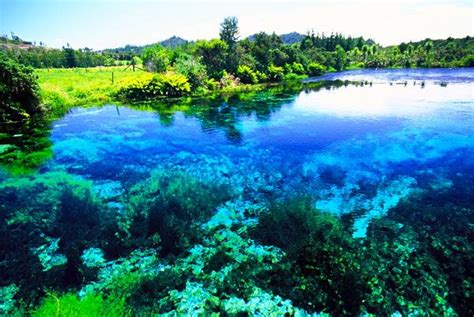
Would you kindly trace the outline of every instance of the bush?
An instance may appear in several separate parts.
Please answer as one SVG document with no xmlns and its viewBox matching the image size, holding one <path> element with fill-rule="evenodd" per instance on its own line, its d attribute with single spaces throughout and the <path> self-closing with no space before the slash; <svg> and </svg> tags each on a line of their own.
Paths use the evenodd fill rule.
<svg viewBox="0 0 474 317">
<path fill-rule="evenodd" d="M 185 95 L 191 91 L 191 87 L 186 77 L 181 74 L 176 73 L 172 72 L 168 72 L 156 75 L 151 81 L 149 85 L 149 90 L 154 94 L 162 96 L 173 97 L 179 97 Z"/>
<path fill-rule="evenodd" d="M 155 45 L 155 46 L 147 48 L 143 51 L 142 58 L 144 66 L 150 71 L 159 72 L 165 72 L 170 63 L 168 51 L 160 45 Z"/>
<path fill-rule="evenodd" d="M 284 71 L 283 67 L 279 67 L 272 64 L 273 65 L 268 66 L 268 76 L 269 80 L 274 81 L 279 81 L 283 80 L 284 72 Z"/>
<path fill-rule="evenodd" d="M 472 54 L 465 56 L 462 61 L 462 66 L 467 67 L 474 67 L 474 55 Z"/>
<path fill-rule="evenodd" d="M 237 75 L 240 79 L 242 83 L 247 84 L 256 84 L 258 81 L 257 74 L 248 66 L 244 65 L 240 65 L 237 70 Z"/>
<path fill-rule="evenodd" d="M 41 111 L 38 96 L 38 92 L 37 77 L 33 74 L 33 70 L 20 64 L 0 53 L 0 119 L 3 121 L 18 121 L 27 118 L 32 115 Z"/>
<path fill-rule="evenodd" d="M 201 64 L 199 60 L 193 57 L 188 55 L 180 56 L 175 63 L 174 67 L 176 71 L 181 74 L 187 78 L 191 86 L 191 88 L 195 90 L 199 87 L 205 86 L 207 78 L 208 78 L 205 65 Z"/>
<path fill-rule="evenodd" d="M 300 75 L 293 73 L 287 73 L 289 74 L 285 74 L 283 78 L 284 81 L 292 81 L 301 80 L 307 78 L 307 76 L 305 75 Z"/>
<path fill-rule="evenodd" d="M 133 100 L 144 100 L 151 99 L 163 96 L 170 97 L 180 97 L 186 95 L 191 91 L 191 87 L 186 77 L 181 74 L 170 72 L 155 75 L 151 80 L 138 80 L 119 91 L 119 95 L 126 99 Z"/>
<path fill-rule="evenodd" d="M 303 65 L 299 63 L 294 62 L 291 64 L 285 64 L 285 69 L 286 73 L 293 73 L 299 75 L 301 75 L 305 73 L 305 71 Z"/>
<path fill-rule="evenodd" d="M 318 63 L 310 63 L 308 66 L 308 74 L 311 76 L 320 76 L 324 74 L 326 70 L 324 66 Z"/>
<path fill-rule="evenodd" d="M 212 91 L 217 90 L 219 87 L 219 82 L 217 81 L 213 78 L 209 78 L 206 82 L 205 84 L 207 88 L 208 89 Z"/>
<path fill-rule="evenodd" d="M 230 87 L 232 88 L 237 86 L 240 84 L 240 80 L 233 75 L 228 73 L 225 71 L 223 71 L 223 74 L 220 80 L 220 84 L 221 88 L 226 88 Z"/>
</svg>

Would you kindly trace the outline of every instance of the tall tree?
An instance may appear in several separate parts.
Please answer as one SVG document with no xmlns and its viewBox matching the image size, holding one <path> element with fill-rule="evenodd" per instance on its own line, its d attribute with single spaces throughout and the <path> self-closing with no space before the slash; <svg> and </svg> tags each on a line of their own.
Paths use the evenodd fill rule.
<svg viewBox="0 0 474 317">
<path fill-rule="evenodd" d="M 220 39 L 226 43 L 229 47 L 231 49 L 234 47 L 237 42 L 239 38 L 238 19 L 235 17 L 228 17 L 224 19 L 225 20 L 221 23 L 220 38 Z"/>
</svg>

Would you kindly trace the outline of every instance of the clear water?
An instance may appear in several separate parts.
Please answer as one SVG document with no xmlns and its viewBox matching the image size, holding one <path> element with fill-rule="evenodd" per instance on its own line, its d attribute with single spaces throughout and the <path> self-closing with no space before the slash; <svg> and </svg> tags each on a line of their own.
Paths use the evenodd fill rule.
<svg viewBox="0 0 474 317">
<path fill-rule="evenodd" d="M 233 199 L 258 204 L 289 199 L 296 196 L 310 197 L 316 209 L 350 220 L 349 233 L 355 239 L 365 239 L 371 222 L 386 216 L 392 208 L 415 193 L 441 191 L 453 186 L 452 175 L 469 174 L 474 168 L 474 70 L 470 69 L 442 70 L 364 70 L 325 75 L 324 80 L 366 81 L 366 84 L 350 84 L 325 87 L 321 89 L 294 89 L 242 94 L 209 100 L 188 100 L 165 105 L 156 104 L 135 106 L 108 105 L 95 108 L 78 108 L 52 123 L 46 135 L 41 128 L 35 132 L 43 135 L 41 151 L 50 153 L 36 163 L 28 164 L 29 157 L 25 159 L 25 165 L 31 165 L 26 174 L 12 175 L 12 161 L 6 164 L 1 179 L 4 185 L 18 177 L 30 180 L 56 172 L 65 172 L 77 179 L 92 181 L 94 192 L 117 214 L 124 213 L 127 207 L 123 199 L 134 185 L 148 178 L 155 170 L 180 171 L 206 183 L 224 183 L 234 190 Z M 26 133 L 20 136 L 4 135 L 4 142 L 34 153 L 28 145 L 36 134 Z"/>
<path fill-rule="evenodd" d="M 152 169 L 162 166 L 176 165 L 191 171 L 205 170 L 213 178 L 225 177 L 236 178 L 234 186 L 249 187 L 245 174 L 252 170 L 261 179 L 271 179 L 264 185 L 284 196 L 300 190 L 317 198 L 316 208 L 336 213 L 348 213 L 361 209 L 366 210 L 354 235 L 363 236 L 368 217 L 381 216 L 401 198 L 417 188 L 417 175 L 426 170 L 442 167 L 444 157 L 467 153 L 474 149 L 474 99 L 473 94 L 474 72 L 470 70 L 394 70 L 390 71 L 356 71 L 328 77 L 332 79 L 368 80 L 380 82 L 371 86 L 352 86 L 316 91 L 302 92 L 277 101 L 263 114 L 259 114 L 260 103 L 253 100 L 203 103 L 184 112 L 177 111 L 164 117 L 159 113 L 112 105 L 93 109 L 76 109 L 53 124 L 52 138 L 54 158 L 46 164 L 43 171 L 61 169 L 101 184 L 111 181 L 124 192 L 134 179 L 146 177 Z M 368 182 L 378 190 L 373 196 L 356 192 L 360 182 Z M 424 77 L 430 84 L 390 85 L 393 80 L 419 80 Z M 333 179 L 331 170 L 336 170 L 343 179 Z M 251 194 L 258 195 L 261 189 L 255 184 Z M 433 181 L 444 182 L 442 175 L 435 175 Z M 449 82 L 449 87 L 440 86 L 438 82 Z M 472 157 L 466 156 L 464 160 L 471 161 Z"/>
</svg>

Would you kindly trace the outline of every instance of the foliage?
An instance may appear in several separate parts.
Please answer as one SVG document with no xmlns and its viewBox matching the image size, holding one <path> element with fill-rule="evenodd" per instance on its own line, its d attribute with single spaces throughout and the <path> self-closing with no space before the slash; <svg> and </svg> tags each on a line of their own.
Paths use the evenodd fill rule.
<svg viewBox="0 0 474 317">
<path fill-rule="evenodd" d="M 37 79 L 32 69 L 17 63 L 0 52 L 0 120 L 4 122 L 12 120 L 19 120 L 27 118 L 32 115 L 41 111 L 39 104 Z"/>
<path fill-rule="evenodd" d="M 224 19 L 225 20 L 221 23 L 221 27 L 219 35 L 220 35 L 220 39 L 227 44 L 230 49 L 233 49 L 239 38 L 238 21 L 239 20 L 235 17 L 228 17 Z"/>
<path fill-rule="evenodd" d="M 269 67 L 268 65 L 268 76 L 269 80 L 276 81 L 280 81 L 283 79 L 284 73 L 284 69 L 283 67 L 279 67 L 274 65 L 270 65 Z"/>
<path fill-rule="evenodd" d="M 240 82 L 239 78 L 238 78 L 231 74 L 224 71 L 222 76 L 219 82 L 221 88 L 226 89 L 230 88 L 234 88 L 238 86 Z"/>
<path fill-rule="evenodd" d="M 191 55 L 181 55 L 174 64 L 174 68 L 177 73 L 181 74 L 187 78 L 190 84 L 192 89 L 195 90 L 201 87 L 205 86 L 207 78 L 207 73 L 206 69 L 204 65 L 200 63 L 199 59 L 196 58 Z"/>
<path fill-rule="evenodd" d="M 156 72 L 162 72 L 166 71 L 170 63 L 168 50 L 163 47 L 159 44 L 151 47 L 146 48 L 143 52 L 141 56 L 143 63 L 149 71 Z"/>
<path fill-rule="evenodd" d="M 308 66 L 308 72 L 310 76 L 320 76 L 324 74 L 325 72 L 325 68 L 323 65 L 313 62 L 315 63 L 310 63 Z"/>
<path fill-rule="evenodd" d="M 53 156 L 52 148 L 52 142 L 50 138 L 51 126 L 49 121 L 35 116 L 35 117 L 25 122 L 18 122 L 14 124 L 10 124 L 0 125 L 0 165 L 14 175 L 19 175 L 31 173 L 43 164 Z M 21 138 L 15 137 L 22 134 Z"/>
<path fill-rule="evenodd" d="M 206 67 L 208 73 L 211 78 L 218 79 L 225 68 L 226 58 L 228 47 L 227 43 L 221 40 L 216 39 L 208 41 L 196 41 L 196 53 L 202 57 L 202 62 Z"/>
<path fill-rule="evenodd" d="M 178 73 L 171 72 L 168 72 L 156 75 L 155 75 L 149 84 L 148 88 L 153 96 L 179 97 L 187 94 L 191 91 L 191 87 L 186 77 Z"/>
<path fill-rule="evenodd" d="M 256 73 L 249 67 L 244 65 L 242 65 L 238 67 L 237 71 L 237 75 L 241 82 L 245 84 L 255 84 L 258 82 L 258 78 Z"/>
</svg>

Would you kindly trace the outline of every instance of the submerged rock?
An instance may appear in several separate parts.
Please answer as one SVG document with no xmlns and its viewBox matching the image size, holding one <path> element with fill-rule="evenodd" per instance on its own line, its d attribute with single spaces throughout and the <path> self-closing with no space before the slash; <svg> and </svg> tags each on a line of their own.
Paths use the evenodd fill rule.
<svg viewBox="0 0 474 317">
<path fill-rule="evenodd" d="M 57 252 L 59 248 L 59 244 L 60 238 L 55 239 L 48 237 L 44 237 L 47 243 L 38 247 L 38 248 L 32 250 L 33 253 L 38 256 L 38 258 L 43 267 L 43 271 L 48 271 L 57 266 L 61 266 L 67 264 L 67 259 L 64 255 Z"/>
</svg>

